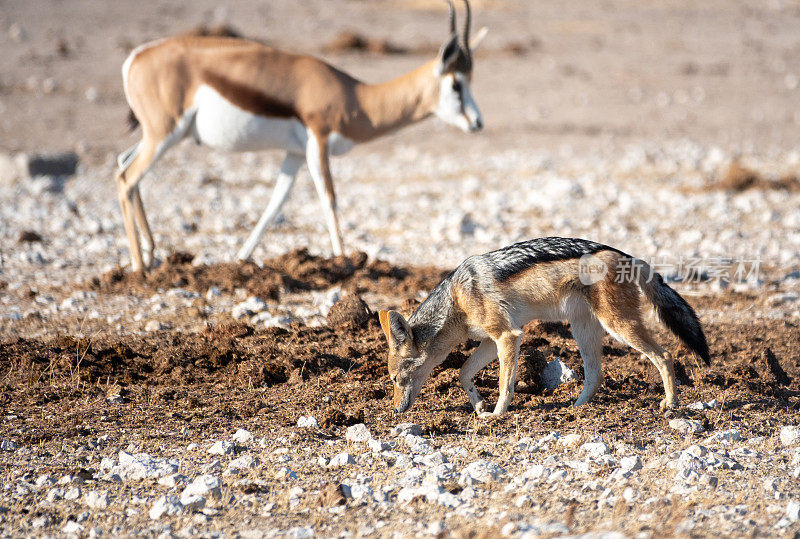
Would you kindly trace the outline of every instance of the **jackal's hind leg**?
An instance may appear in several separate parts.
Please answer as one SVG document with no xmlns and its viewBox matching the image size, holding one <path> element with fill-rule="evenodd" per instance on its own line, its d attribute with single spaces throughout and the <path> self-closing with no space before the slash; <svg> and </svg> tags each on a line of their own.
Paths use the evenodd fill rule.
<svg viewBox="0 0 800 539">
<path fill-rule="evenodd" d="M 593 315 L 588 314 L 571 320 L 570 324 L 572 333 L 578 345 L 584 366 L 584 386 L 578 398 L 572 406 L 576 407 L 587 403 L 593 398 L 600 386 L 603 378 L 601 365 L 602 357 L 602 342 L 603 328 L 597 319 Z"/>
<path fill-rule="evenodd" d="M 662 410 L 675 408 L 678 404 L 678 400 L 675 375 L 671 356 L 654 340 L 637 314 L 633 319 L 601 320 L 604 326 L 614 337 L 635 349 L 647 357 L 656 367 L 662 379 L 665 391 L 665 398 L 659 403 Z"/>
<path fill-rule="evenodd" d="M 473 409 L 478 413 L 484 412 L 485 405 L 484 401 L 477 390 L 474 381 L 475 375 L 497 357 L 497 349 L 495 343 L 490 339 L 484 339 L 473 352 L 470 357 L 462 366 L 459 373 L 459 379 L 461 384 L 468 396 Z"/>
</svg>

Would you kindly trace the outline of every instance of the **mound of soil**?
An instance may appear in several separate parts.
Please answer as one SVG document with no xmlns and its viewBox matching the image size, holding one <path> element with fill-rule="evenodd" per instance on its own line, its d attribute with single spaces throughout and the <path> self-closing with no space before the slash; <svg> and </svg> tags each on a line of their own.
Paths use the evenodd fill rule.
<svg viewBox="0 0 800 539">
<path fill-rule="evenodd" d="M 353 329 L 366 327 L 373 315 L 367 304 L 357 295 L 352 294 L 346 295 L 332 306 L 327 316 L 327 323 L 330 328 L 340 328 Z"/>
<path fill-rule="evenodd" d="M 711 190 L 719 189 L 740 192 L 751 189 L 774 190 L 782 190 L 794 192 L 800 191 L 800 180 L 793 176 L 788 176 L 782 177 L 776 180 L 770 180 L 765 178 L 758 172 L 743 166 L 737 161 L 733 161 L 722 178 L 708 188 Z"/>
<path fill-rule="evenodd" d="M 281 293 L 325 289 L 337 284 L 354 293 L 374 292 L 389 295 L 415 295 L 419 290 L 431 290 L 448 272 L 430 267 L 399 267 L 380 260 L 369 262 L 366 254 L 362 252 L 329 258 L 312 255 L 305 249 L 297 249 L 276 258 L 265 260 L 262 268 L 250 262 L 223 263 L 211 265 L 193 265 L 193 254 L 178 252 L 170 254 L 159 267 L 146 273 L 133 273 L 122 267 L 117 267 L 82 286 L 108 294 L 152 293 L 159 290 L 178 287 L 202 293 L 214 285 L 224 292 L 231 293 L 238 288 L 245 288 L 249 294 L 266 299 L 278 299 Z"/>
</svg>

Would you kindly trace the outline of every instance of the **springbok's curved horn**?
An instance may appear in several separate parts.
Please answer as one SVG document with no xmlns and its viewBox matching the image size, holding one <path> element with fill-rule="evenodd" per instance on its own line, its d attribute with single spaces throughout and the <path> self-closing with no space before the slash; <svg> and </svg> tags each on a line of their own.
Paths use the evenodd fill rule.
<svg viewBox="0 0 800 539">
<path fill-rule="evenodd" d="M 457 34 L 456 20 L 456 16 L 454 6 L 451 0 L 446 0 L 449 6 L 449 15 L 450 31 L 451 35 Z"/>
<path fill-rule="evenodd" d="M 466 17 L 463 34 L 463 41 L 464 49 L 467 55 L 468 60 L 471 62 L 471 53 L 469 45 L 469 37 L 471 22 L 471 11 L 470 6 L 468 0 L 464 0 L 465 7 L 466 13 Z"/>
</svg>

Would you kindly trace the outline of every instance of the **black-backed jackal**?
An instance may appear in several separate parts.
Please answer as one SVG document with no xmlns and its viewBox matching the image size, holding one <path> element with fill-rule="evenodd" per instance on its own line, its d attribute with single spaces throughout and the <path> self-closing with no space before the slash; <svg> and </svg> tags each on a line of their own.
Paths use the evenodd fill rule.
<svg viewBox="0 0 800 539">
<path fill-rule="evenodd" d="M 662 409 L 677 406 L 676 382 L 671 357 L 653 338 L 643 323 L 640 307 L 640 290 L 653 305 L 660 320 L 690 349 L 709 365 L 709 352 L 704 334 L 693 308 L 644 262 L 613 248 L 587 240 L 550 237 L 521 242 L 486 254 L 469 257 L 438 285 L 407 321 L 396 311 L 379 311 L 380 322 L 389 344 L 388 368 L 394 387 L 394 406 L 399 413 L 411 406 L 432 370 L 444 360 L 453 347 L 469 338 L 480 340 L 480 344 L 461 368 L 459 379 L 477 413 L 487 415 L 486 406 L 472 381 L 476 373 L 496 358 L 500 359 L 499 398 L 492 415 L 504 414 L 512 400 L 523 325 L 532 320 L 568 321 L 584 362 L 585 383 L 574 406 L 585 404 L 596 394 L 602 379 L 601 362 L 603 330 L 642 353 L 657 367 L 663 381 L 666 397 L 661 403 Z"/>
</svg>

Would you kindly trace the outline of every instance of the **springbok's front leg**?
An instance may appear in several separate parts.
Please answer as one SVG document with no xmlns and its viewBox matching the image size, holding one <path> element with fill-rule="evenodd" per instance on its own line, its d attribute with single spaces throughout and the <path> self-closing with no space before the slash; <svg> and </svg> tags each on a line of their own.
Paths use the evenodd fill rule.
<svg viewBox="0 0 800 539">
<path fill-rule="evenodd" d="M 305 155 L 288 152 L 282 164 L 273 193 L 265 210 L 237 256 L 240 261 L 249 259 L 260 240 L 266 228 L 274 219 L 287 199 L 295 181 L 297 173 L 305 160 Z"/>
<path fill-rule="evenodd" d="M 343 254 L 343 245 L 336 212 L 336 197 L 329 165 L 328 137 L 315 133 L 312 129 L 308 129 L 308 137 L 306 151 L 306 160 L 321 203 L 326 214 L 327 225 L 332 245 L 333 255 L 338 256 Z"/>
<path fill-rule="evenodd" d="M 484 339 L 479 345 L 460 369 L 459 378 L 461 384 L 468 396 L 471 404 L 476 413 L 482 413 L 485 409 L 485 404 L 474 383 L 474 378 L 478 372 L 491 362 L 497 357 L 497 349 L 495 343 L 490 339 Z"/>
</svg>

